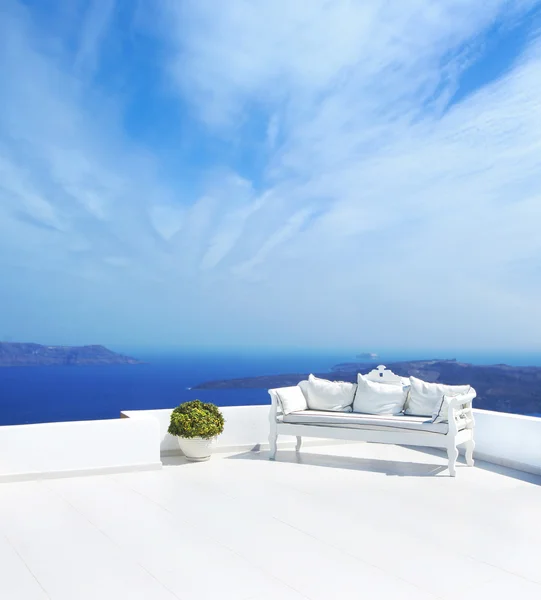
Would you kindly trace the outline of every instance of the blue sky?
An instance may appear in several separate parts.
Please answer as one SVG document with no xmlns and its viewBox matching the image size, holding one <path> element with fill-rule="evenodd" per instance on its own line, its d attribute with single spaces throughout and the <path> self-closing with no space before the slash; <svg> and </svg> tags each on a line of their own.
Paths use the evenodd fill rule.
<svg viewBox="0 0 541 600">
<path fill-rule="evenodd" d="M 73 344 L 313 347 L 540 350 L 541 335 L 541 1 L 412 0 L 408 2 L 319 0 L 138 1 L 116 0 L 31 1 L 3 0 L 0 12 L 0 307 L 0 339 Z"/>
</svg>

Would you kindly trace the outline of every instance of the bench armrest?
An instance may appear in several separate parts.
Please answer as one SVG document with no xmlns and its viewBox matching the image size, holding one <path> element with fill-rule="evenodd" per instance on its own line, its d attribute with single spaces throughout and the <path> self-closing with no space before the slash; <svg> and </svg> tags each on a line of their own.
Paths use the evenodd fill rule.
<svg viewBox="0 0 541 600">
<path fill-rule="evenodd" d="M 473 408 L 472 404 L 473 400 L 476 396 L 476 392 L 474 388 L 471 388 L 469 392 L 455 396 L 444 396 L 444 400 L 447 405 L 448 413 L 449 433 L 454 434 L 458 431 L 459 419 L 464 418 L 466 419 L 466 429 L 474 429 L 475 421 L 473 415 Z"/>
<path fill-rule="evenodd" d="M 458 409 L 462 407 L 472 407 L 473 400 L 476 396 L 476 392 L 472 387 L 469 392 L 455 396 L 444 396 L 447 403 L 449 409 Z"/>
<path fill-rule="evenodd" d="M 269 389 L 268 392 L 271 398 L 271 406 L 269 418 L 270 418 L 271 422 L 277 422 L 281 420 L 283 416 L 283 412 L 282 405 L 276 392 L 276 389 Z"/>
</svg>

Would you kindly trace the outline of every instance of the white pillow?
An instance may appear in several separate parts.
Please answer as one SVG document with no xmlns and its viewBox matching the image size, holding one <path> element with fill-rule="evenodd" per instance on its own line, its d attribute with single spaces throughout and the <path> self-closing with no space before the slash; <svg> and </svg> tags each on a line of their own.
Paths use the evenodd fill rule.
<svg viewBox="0 0 541 600">
<path fill-rule="evenodd" d="M 471 386 L 467 386 L 468 388 L 467 392 L 463 392 L 460 394 L 456 394 L 452 396 L 448 394 L 444 395 L 439 403 L 434 410 L 432 417 L 432 421 L 435 423 L 441 423 L 439 422 L 447 423 L 448 421 L 449 402 L 452 398 L 465 393 L 474 392 L 474 398 L 475 396 L 475 390 Z M 459 407 L 455 413 L 459 418 L 466 418 L 463 407 Z M 462 387 L 461 385 L 456 387 Z"/>
<path fill-rule="evenodd" d="M 355 393 L 356 385 L 348 382 L 332 381 L 318 378 L 310 374 L 308 380 L 299 384 L 299 386 L 305 394 L 307 400 L 308 408 L 313 410 L 351 412 L 351 407 Z"/>
<path fill-rule="evenodd" d="M 277 395 L 282 407 L 283 414 L 286 415 L 292 412 L 307 410 L 307 404 L 306 399 L 300 387 L 297 385 L 274 390 Z"/>
<path fill-rule="evenodd" d="M 470 385 L 459 385 L 457 386 L 425 382 L 415 377 L 410 377 L 410 389 L 406 403 L 405 414 L 410 415 L 433 417 L 435 411 L 439 411 L 444 395 L 451 396 L 455 396 L 466 393 L 470 390 Z"/>
<path fill-rule="evenodd" d="M 353 411 L 367 414 L 396 415 L 402 413 L 407 398 L 408 386 L 397 384 L 375 382 L 367 379 L 362 374 L 358 374 L 358 380 L 357 389 L 353 405 Z"/>
</svg>

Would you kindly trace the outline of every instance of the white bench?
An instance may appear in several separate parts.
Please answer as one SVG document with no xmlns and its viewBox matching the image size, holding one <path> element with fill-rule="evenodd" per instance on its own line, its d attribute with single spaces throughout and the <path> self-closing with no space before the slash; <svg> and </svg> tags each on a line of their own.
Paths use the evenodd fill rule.
<svg viewBox="0 0 541 600">
<path fill-rule="evenodd" d="M 448 404 L 448 422 L 436 423 L 426 417 L 415 417 L 404 415 L 375 415 L 352 412 L 329 412 L 309 410 L 298 411 L 284 415 L 278 393 L 282 388 L 268 390 L 271 398 L 269 443 L 271 461 L 276 457 L 278 435 L 288 435 L 297 437 L 296 450 L 300 452 L 302 437 L 325 438 L 378 443 L 440 448 L 447 451 L 449 472 L 453 478 L 456 474 L 456 462 L 458 455 L 458 446 L 464 444 L 466 449 L 466 461 L 469 466 L 473 466 L 474 436 L 474 420 L 472 410 L 472 402 L 477 394 L 473 388 L 467 393 L 451 397 L 444 397 Z M 394 384 L 409 385 L 409 379 L 400 377 L 382 365 L 363 377 L 372 381 Z"/>
</svg>

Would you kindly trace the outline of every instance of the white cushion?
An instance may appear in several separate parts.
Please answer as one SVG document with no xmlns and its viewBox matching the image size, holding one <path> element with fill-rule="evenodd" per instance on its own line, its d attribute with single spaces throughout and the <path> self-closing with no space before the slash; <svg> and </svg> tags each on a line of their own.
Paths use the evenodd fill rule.
<svg viewBox="0 0 541 600">
<path fill-rule="evenodd" d="M 439 411 L 444 396 L 455 396 L 466 393 L 470 390 L 470 385 L 448 385 L 425 382 L 415 377 L 410 377 L 410 390 L 406 401 L 405 414 L 422 416 L 433 417 L 435 411 Z"/>
<path fill-rule="evenodd" d="M 308 407 L 305 397 L 300 387 L 298 385 L 276 389 L 275 392 L 281 404 L 283 414 L 286 415 L 292 412 L 306 410 Z"/>
<path fill-rule="evenodd" d="M 367 379 L 361 374 L 358 374 L 357 390 L 355 396 L 353 406 L 353 411 L 361 413 L 377 415 L 397 415 L 403 412 L 407 396 L 408 387 L 399 384 L 375 382 Z"/>
<path fill-rule="evenodd" d="M 291 413 L 283 417 L 283 423 L 317 426 L 335 427 L 339 428 L 384 431 L 391 431 L 412 430 L 443 434 L 448 434 L 449 427 L 447 423 L 433 423 L 431 419 L 424 417 L 400 415 L 370 415 L 366 414 L 308 410 Z M 459 430 L 464 429 L 468 423 L 463 418 L 457 424 Z"/>
<path fill-rule="evenodd" d="M 355 393 L 356 385 L 348 382 L 332 381 L 318 378 L 311 374 L 307 381 L 300 382 L 299 386 L 305 395 L 309 409 L 314 410 L 334 411 L 351 412 L 351 407 Z"/>
</svg>

